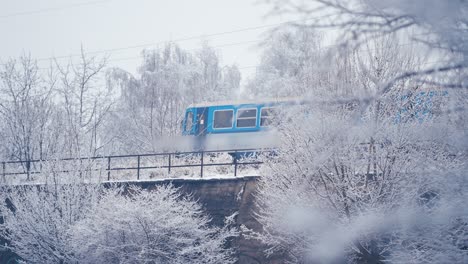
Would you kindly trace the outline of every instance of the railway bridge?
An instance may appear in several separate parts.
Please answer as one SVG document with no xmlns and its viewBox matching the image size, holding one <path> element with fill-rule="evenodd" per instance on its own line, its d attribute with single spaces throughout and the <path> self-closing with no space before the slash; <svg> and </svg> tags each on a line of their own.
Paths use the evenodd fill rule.
<svg viewBox="0 0 468 264">
<path fill-rule="evenodd" d="M 70 168 L 79 164 L 83 169 L 80 173 L 94 172 L 102 178 L 104 185 L 110 184 L 125 187 L 133 185 L 150 190 L 160 185 L 171 184 L 180 189 L 181 193 L 190 195 L 202 205 L 206 213 L 211 217 L 213 225 L 223 226 L 225 217 L 237 213 L 235 220 L 237 227 L 244 226 L 253 230 L 261 231 L 261 225 L 254 219 L 255 205 L 255 193 L 259 176 L 244 175 L 255 170 L 263 163 L 257 159 L 240 159 L 231 153 L 247 153 L 253 150 L 243 150 L 229 150 L 231 155 L 226 156 L 227 151 L 198 152 L 184 153 L 167 153 L 132 155 L 109 156 L 74 159 L 65 159 L 53 162 L 67 163 L 71 166 L 61 166 L 61 172 L 65 175 L 73 172 Z M 18 184 L 32 182 L 42 183 L 41 175 L 45 172 L 48 161 L 20 161 L 2 162 L 1 183 L 12 182 Z M 234 241 L 233 246 L 237 248 L 238 263 L 254 264 L 261 263 L 282 263 L 278 260 L 267 259 L 262 252 L 264 248 L 259 241 L 246 239 L 242 234 Z M 0 263 L 4 263 L 7 254 L 0 252 Z M 93 167 L 86 163 L 92 162 Z M 212 173 L 217 173 L 218 177 Z"/>
</svg>

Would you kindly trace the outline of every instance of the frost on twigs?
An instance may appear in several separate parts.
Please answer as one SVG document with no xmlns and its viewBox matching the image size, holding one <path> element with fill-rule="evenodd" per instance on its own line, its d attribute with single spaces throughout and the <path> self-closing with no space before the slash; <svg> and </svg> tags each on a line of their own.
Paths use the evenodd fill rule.
<svg viewBox="0 0 468 264">
<path fill-rule="evenodd" d="M 92 184 L 65 184 L 59 185 L 48 184 L 44 185 L 16 186 L 4 187 L 0 196 L 1 200 L 0 207 L 4 222 L 0 226 L 0 236 L 9 241 L 4 247 L 12 251 L 27 263 L 72 263 L 75 259 L 74 254 L 71 250 L 68 232 L 70 226 L 87 214 L 90 207 L 96 201 L 100 186 Z"/>
<path fill-rule="evenodd" d="M 366 49 L 373 48 L 369 43 L 376 40 L 384 40 L 388 37 L 395 38 L 399 36 L 407 40 L 399 45 L 403 49 L 410 50 L 414 54 L 423 54 L 426 60 L 421 62 L 417 68 L 403 69 L 388 82 L 382 82 L 375 97 L 379 96 L 387 91 L 391 87 L 393 82 L 411 79 L 421 84 L 432 85 L 449 89 L 467 89 L 468 47 L 466 26 L 468 14 L 468 2 L 461 1 L 415 0 L 411 1 L 399 0 L 315 0 L 311 1 L 293 0 L 268 0 L 267 2 L 273 5 L 272 13 L 276 15 L 292 16 L 296 18 L 290 24 L 301 29 L 314 29 L 332 32 L 329 37 L 337 40 L 332 47 L 341 52 L 351 49 L 360 52 L 362 48 Z"/>
<path fill-rule="evenodd" d="M 464 263 L 468 257 L 466 249 L 468 236 L 466 229 L 468 213 L 464 204 L 466 200 L 466 154 L 450 138 L 457 137 L 457 124 L 445 118 L 436 117 L 421 123 L 416 120 L 403 123 L 395 123 L 394 118 L 384 118 L 385 114 L 379 115 L 379 122 L 365 116 L 357 122 L 346 112 L 314 109 L 315 116 L 305 115 L 297 116 L 292 124 L 301 124 L 301 129 L 284 131 L 282 146 L 276 157 L 271 159 L 263 170 L 258 198 L 258 219 L 263 225 L 263 233 L 250 235 L 270 246 L 266 254 L 282 252 L 291 263 L 315 261 L 326 263 L 334 263 L 346 260 L 361 263 L 382 263 L 387 260 L 396 263 Z"/>
<path fill-rule="evenodd" d="M 290 263 L 466 263 L 468 259 L 468 238 L 466 230 L 468 219 L 465 203 L 467 199 L 467 122 L 466 118 L 467 92 L 467 36 L 466 32 L 468 5 L 467 1 L 387 1 L 319 0 L 315 1 L 273 0 L 273 12 L 300 17 L 293 30 L 275 36 L 268 42 L 252 86 L 261 88 L 260 93 L 255 89 L 249 89 L 255 94 L 291 94 L 305 96 L 308 102 L 289 116 L 281 115 L 280 131 L 282 138 L 277 153 L 263 166 L 257 198 L 258 220 L 263 226 L 262 232 L 248 234 L 253 238 L 259 239 L 269 247 L 266 252 L 269 256 L 280 254 Z M 323 29 L 332 29 L 337 41 L 328 47 L 309 45 L 321 37 L 315 33 Z"/>
<path fill-rule="evenodd" d="M 89 215 L 74 225 L 70 231 L 70 235 L 73 242 L 73 250 L 81 263 L 224 263 L 234 263 L 233 250 L 224 248 L 225 243 L 237 234 L 229 225 L 221 228 L 209 226 L 210 219 L 205 215 L 200 205 L 189 198 L 181 196 L 176 188 L 168 185 L 149 191 L 135 187 L 131 187 L 124 193 L 119 189 L 106 190 L 102 198 L 92 209 Z"/>
<path fill-rule="evenodd" d="M 177 189 L 170 186 L 162 186 L 150 191 L 134 187 L 124 190 L 111 185 L 109 189 L 105 189 L 103 185 L 89 179 L 96 179 L 99 170 L 88 170 L 91 164 L 80 167 L 77 162 L 73 171 L 69 167 L 66 173 L 61 173 L 65 168 L 47 164 L 47 175 L 36 175 L 46 182 L 42 184 L 30 185 L 5 185 L 0 193 L 0 211 L 4 220 L 0 225 L 0 236 L 8 242 L 0 248 L 12 251 L 22 260 L 28 263 L 229 263 L 235 262 L 234 249 L 229 245 L 238 234 L 231 222 L 234 216 L 229 218 L 224 227 L 213 227 L 201 206 L 190 197 L 182 196 Z"/>
</svg>

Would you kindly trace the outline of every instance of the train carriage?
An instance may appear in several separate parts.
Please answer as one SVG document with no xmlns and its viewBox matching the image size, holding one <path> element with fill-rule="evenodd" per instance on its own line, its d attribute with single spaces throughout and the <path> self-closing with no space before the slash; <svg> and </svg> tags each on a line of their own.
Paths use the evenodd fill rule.
<svg viewBox="0 0 468 264">
<path fill-rule="evenodd" d="M 198 149 L 247 149 L 269 148 L 274 147 L 277 139 L 273 128 L 274 120 L 278 120 L 278 109 L 287 105 L 295 104 L 299 103 L 297 99 L 291 98 L 284 98 L 282 99 L 276 99 L 260 101 L 229 101 L 198 104 L 192 105 L 187 108 L 182 124 L 182 134 L 188 136 L 193 136 L 197 138 Z"/>
</svg>

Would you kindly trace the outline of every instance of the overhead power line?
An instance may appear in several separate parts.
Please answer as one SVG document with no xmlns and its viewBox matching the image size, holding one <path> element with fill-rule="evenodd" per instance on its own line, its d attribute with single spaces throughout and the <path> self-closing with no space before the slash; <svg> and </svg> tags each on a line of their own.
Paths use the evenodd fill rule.
<svg viewBox="0 0 468 264">
<path fill-rule="evenodd" d="M 258 40 L 251 40 L 247 41 L 231 43 L 228 43 L 214 46 L 210 46 L 210 48 L 218 49 L 235 46 L 258 43 Z M 142 58 L 141 54 L 140 56 L 134 56 L 121 58 L 111 59 L 107 60 L 107 62 L 114 62 L 132 60 L 138 59 L 142 59 Z M 194 48 L 196 49 L 187 49 L 183 51 L 195 51 L 200 49 L 198 48 Z M 51 68 L 46 68 L 40 67 L 37 69 L 42 70 L 48 70 Z M 255 66 L 247 66 L 249 67 L 244 67 L 238 69 L 248 68 L 251 68 Z M 0 63 L 0 65 L 6 65 L 1 63 Z"/>
<path fill-rule="evenodd" d="M 148 47 L 153 46 L 169 43 L 176 43 L 181 42 L 198 39 L 208 38 L 238 33 L 248 31 L 258 30 L 261 29 L 274 27 L 291 23 L 299 21 L 299 20 L 295 21 L 288 21 L 279 23 L 250 27 L 233 30 L 208 34 L 204 34 L 187 37 L 171 40 L 167 40 L 155 42 L 132 45 L 123 47 L 119 47 L 94 51 L 85 52 L 85 55 L 93 55 L 112 52 L 131 49 Z M 81 56 L 82 54 L 75 53 L 77 54 L 64 55 L 37 59 L 37 61 L 42 61 L 47 60 L 68 58 Z"/>
<path fill-rule="evenodd" d="M 98 1 L 93 1 L 78 3 L 62 6 L 58 7 L 54 7 L 36 10 L 19 12 L 9 14 L 1 15 L 0 14 L 0 18 L 7 18 L 19 16 L 29 15 L 33 14 L 44 13 L 61 10 L 74 8 L 78 7 L 94 5 L 103 3 L 111 1 L 112 0 L 102 0 Z"/>
<path fill-rule="evenodd" d="M 220 45 L 212 46 L 208 46 L 211 48 L 217 49 L 222 48 L 236 46 L 248 44 L 258 43 L 260 41 L 258 40 L 250 40 L 248 41 L 239 42 L 233 43 L 229 43 Z M 108 60 L 108 62 L 124 61 L 129 60 L 140 59 L 143 57 L 141 56 L 133 56 L 129 57 L 112 59 Z M 184 51 L 195 51 L 200 49 L 198 48 L 194 48 L 196 49 L 184 49 Z"/>
<path fill-rule="evenodd" d="M 84 55 L 92 55 L 106 53 L 111 53 L 116 51 L 155 46 L 167 43 L 175 43 L 192 40 L 199 39 L 215 37 L 225 35 L 233 34 L 248 31 L 252 31 L 261 29 L 277 27 L 282 25 L 286 25 L 293 24 L 299 22 L 303 22 L 311 20 L 315 20 L 331 16 L 329 15 L 325 15 L 325 16 L 306 19 L 291 20 L 283 22 L 264 25 L 243 28 L 227 31 L 208 34 L 203 34 L 186 37 L 181 38 L 172 40 L 167 40 L 155 42 L 138 44 L 128 46 L 112 48 L 85 52 Z M 82 55 L 81 53 L 76 53 L 74 54 L 64 55 L 42 58 L 37 59 L 37 61 L 41 61 L 59 59 L 75 57 L 78 57 Z M 104 1 L 98 1 L 101 2 L 106 2 Z"/>
<path fill-rule="evenodd" d="M 208 34 L 204 34 L 187 37 L 171 40 L 160 41 L 156 42 L 139 44 L 121 47 L 105 49 L 80 53 L 42 58 L 37 59 L 36 61 L 44 61 L 76 57 L 84 55 L 108 54 L 116 51 L 155 46 L 167 43 L 174 43 L 197 39 L 209 38 L 218 36 L 238 33 L 242 32 L 262 29 L 276 27 L 283 25 L 294 25 L 294 23 L 305 22 L 312 20 L 318 20 L 324 18 L 330 17 L 333 15 L 325 15 L 323 16 L 306 19 L 291 20 L 279 23 L 270 24 L 243 28 L 227 31 Z M 30 13 L 44 12 L 87 5 L 97 4 L 107 2 L 112 0 L 103 0 L 99 1 L 93 1 L 55 8 L 50 8 L 41 10 L 26 12 L 12 14 L 4 16 L 0 16 L 0 18 L 5 17 L 25 14 Z M 242 45 L 242 44 L 258 42 L 257 40 L 248 41 L 235 43 L 230 43 L 212 47 L 214 48 L 218 48 L 230 46 Z M 112 59 L 108 61 L 121 61 L 141 58 L 141 56 L 135 56 L 131 57 Z M 325 45 L 321 48 L 330 48 L 340 45 Z M 403 46 L 412 45 L 412 43 L 403 43 L 396 46 Z M 257 66 L 248 66 L 246 67 L 242 67 L 239 69 L 253 68 Z M 0 63 L 0 65 L 4 65 L 4 63 Z"/>
<path fill-rule="evenodd" d="M 90 55 L 103 54 L 111 53 L 116 51 L 155 46 L 167 43 L 174 43 L 197 39 L 209 38 L 219 36 L 233 34 L 248 31 L 277 27 L 282 25 L 286 25 L 314 20 L 330 17 L 330 15 L 324 15 L 324 16 L 305 19 L 291 20 L 283 22 L 264 25 L 243 28 L 227 31 L 208 34 L 203 34 L 187 37 L 171 40 L 160 41 L 156 42 L 139 44 L 121 47 L 112 48 L 94 51 L 84 52 L 84 56 L 85 55 Z M 25 12 L 7 15 L 4 17 L 18 15 L 29 13 L 42 12 L 52 11 L 52 10 L 69 8 L 79 6 L 96 4 L 106 2 L 112 0 L 103 0 L 97 1 L 89 2 L 73 5 L 57 8 L 51 8 L 47 9 L 28 12 Z M 64 55 L 42 58 L 37 59 L 36 61 L 43 61 L 76 57 L 82 56 L 83 54 L 79 53 Z"/>
<path fill-rule="evenodd" d="M 216 49 L 221 48 L 241 45 L 255 43 L 259 43 L 260 40 L 251 40 L 249 41 L 239 42 L 235 43 L 231 43 L 214 46 L 209 46 Z M 113 62 L 124 61 L 140 59 L 143 57 L 141 56 L 130 56 L 132 57 L 117 58 L 108 60 L 108 62 Z M 335 44 L 333 45 L 326 45 L 321 47 L 322 49 L 326 49 L 340 46 L 339 44 Z M 362 49 L 358 50 L 359 53 L 363 52 L 367 52 L 375 50 L 377 50 L 377 48 L 371 48 L 369 49 Z M 414 43 L 402 43 L 402 44 L 395 45 L 399 47 L 408 46 L 414 45 Z M 198 48 L 196 49 L 188 49 L 184 51 L 192 51 L 199 50 Z M 246 67 L 242 67 L 242 69 L 245 68 L 252 68 L 256 66 L 248 66 Z M 422 63 L 425 64 L 427 63 Z"/>
</svg>

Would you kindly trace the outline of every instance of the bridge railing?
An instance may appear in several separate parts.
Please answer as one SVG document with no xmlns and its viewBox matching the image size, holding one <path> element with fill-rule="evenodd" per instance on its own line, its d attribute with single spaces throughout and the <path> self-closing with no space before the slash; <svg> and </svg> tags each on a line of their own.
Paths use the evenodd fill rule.
<svg viewBox="0 0 468 264">
<path fill-rule="evenodd" d="M 84 169 L 80 168 L 83 171 L 105 171 L 107 175 L 105 177 L 108 181 L 113 180 L 113 173 L 120 171 L 130 172 L 135 175 L 133 179 L 140 180 L 142 172 L 149 170 L 165 170 L 168 176 L 174 169 L 183 168 L 199 168 L 199 176 L 202 178 L 207 167 L 213 167 L 228 166 L 233 168 L 233 175 L 237 177 L 240 166 L 255 165 L 259 165 L 264 163 L 258 159 L 246 158 L 238 158 L 244 156 L 255 156 L 260 153 L 271 152 L 271 150 L 261 149 L 228 149 L 226 150 L 200 151 L 184 152 L 170 152 L 124 155 L 95 156 L 91 157 L 68 158 L 49 160 L 45 159 L 12 161 L 5 161 L 1 162 L 1 173 L 3 182 L 6 182 L 9 177 L 16 176 L 26 176 L 26 180 L 30 180 L 36 174 L 42 173 L 44 164 L 48 162 L 60 163 L 89 161 L 100 164 L 99 168 L 88 167 Z M 226 159 L 219 162 L 211 162 L 214 156 L 221 154 L 229 154 L 231 157 L 227 163 Z M 54 172 L 67 173 L 73 171 L 73 169 L 59 169 Z M 159 158 L 159 162 L 154 161 Z M 66 168 L 66 166 L 61 166 L 61 168 Z"/>
</svg>

